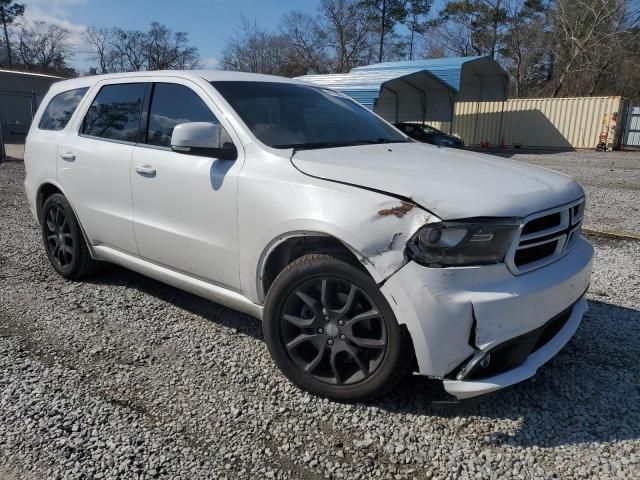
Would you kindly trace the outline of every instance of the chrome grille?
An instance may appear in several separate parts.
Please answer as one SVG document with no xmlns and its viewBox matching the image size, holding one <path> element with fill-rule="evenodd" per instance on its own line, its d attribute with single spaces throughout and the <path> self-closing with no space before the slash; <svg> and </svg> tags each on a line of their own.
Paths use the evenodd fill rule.
<svg viewBox="0 0 640 480">
<path fill-rule="evenodd" d="M 525 218 L 518 236 L 507 254 L 506 262 L 512 273 L 519 274 L 536 269 L 554 261 L 570 250 L 579 238 L 584 212 L 584 199 L 567 205 L 535 214 Z"/>
</svg>

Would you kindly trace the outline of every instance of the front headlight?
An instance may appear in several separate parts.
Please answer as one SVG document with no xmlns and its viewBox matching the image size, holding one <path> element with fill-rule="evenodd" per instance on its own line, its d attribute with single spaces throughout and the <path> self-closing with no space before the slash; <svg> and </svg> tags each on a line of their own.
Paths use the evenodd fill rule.
<svg viewBox="0 0 640 480">
<path fill-rule="evenodd" d="M 505 223 L 465 222 L 442 222 L 426 225 L 416 232 L 406 245 L 410 258 L 424 265 L 432 267 L 464 266 L 490 264 L 502 262 L 519 226 L 516 222 L 511 220 Z"/>
</svg>

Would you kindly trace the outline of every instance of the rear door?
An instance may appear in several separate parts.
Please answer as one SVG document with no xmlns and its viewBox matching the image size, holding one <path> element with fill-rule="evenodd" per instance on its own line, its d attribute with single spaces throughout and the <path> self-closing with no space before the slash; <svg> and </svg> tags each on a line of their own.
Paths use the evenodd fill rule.
<svg viewBox="0 0 640 480">
<path fill-rule="evenodd" d="M 147 134 L 135 149 L 131 169 L 131 178 L 134 212 L 134 229 L 140 256 L 151 261 L 232 289 L 239 289 L 237 207 L 237 177 L 242 166 L 243 152 L 239 141 L 229 136 L 230 127 L 222 123 L 222 142 L 231 141 L 237 146 L 239 158 L 233 161 L 173 152 L 170 147 L 171 134 L 176 125 L 189 122 L 208 122 L 219 124 L 223 116 L 201 86 L 187 80 L 169 77 L 164 81 L 154 82 L 149 109 Z"/>
<path fill-rule="evenodd" d="M 93 99 L 83 103 L 84 110 L 79 116 L 69 134 L 58 148 L 58 181 L 63 188 L 75 210 L 91 244 L 108 246 L 132 254 L 138 254 L 134 237 L 132 217 L 133 213 L 130 178 L 131 159 L 139 133 L 143 107 L 148 83 L 136 80 L 101 81 L 92 91 Z"/>
<path fill-rule="evenodd" d="M 57 149 L 59 144 L 67 135 L 70 127 L 69 122 L 88 90 L 88 87 L 81 87 L 60 92 L 46 98 L 46 105 L 42 106 L 43 112 L 36 115 L 35 124 L 31 126 L 25 148 L 25 154 L 24 158 L 27 176 L 25 186 L 29 199 L 35 199 L 35 192 L 29 189 L 34 189 L 44 181 L 56 177 L 57 165 Z"/>
</svg>

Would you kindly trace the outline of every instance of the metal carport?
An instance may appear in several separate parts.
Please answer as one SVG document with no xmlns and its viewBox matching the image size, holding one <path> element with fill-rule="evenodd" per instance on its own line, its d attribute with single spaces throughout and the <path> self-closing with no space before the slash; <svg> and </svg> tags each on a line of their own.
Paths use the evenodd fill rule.
<svg viewBox="0 0 640 480">
<path fill-rule="evenodd" d="M 491 56 L 478 56 L 476 57 L 458 57 L 412 61 L 388 62 L 354 68 L 346 74 L 306 75 L 298 79 L 338 90 L 371 109 L 389 121 L 396 122 L 452 122 L 455 101 L 485 101 L 506 100 L 508 93 L 508 75 Z"/>
</svg>

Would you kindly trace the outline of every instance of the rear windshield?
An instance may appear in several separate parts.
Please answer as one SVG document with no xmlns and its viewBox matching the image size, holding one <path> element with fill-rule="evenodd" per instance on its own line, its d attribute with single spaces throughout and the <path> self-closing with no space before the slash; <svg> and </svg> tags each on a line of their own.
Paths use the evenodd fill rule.
<svg viewBox="0 0 640 480">
<path fill-rule="evenodd" d="M 257 138 L 266 145 L 276 148 L 321 148 L 375 143 L 406 142 L 405 137 L 377 117 L 370 111 L 346 97 L 334 91 L 311 86 L 275 82 L 213 81 L 212 84 L 227 101 Z"/>
<path fill-rule="evenodd" d="M 61 93 L 53 97 L 47 106 L 37 127 L 43 130 L 51 130 L 55 131 L 64 129 L 69 121 L 75 110 L 88 89 L 89 88 L 79 88 Z"/>
</svg>

